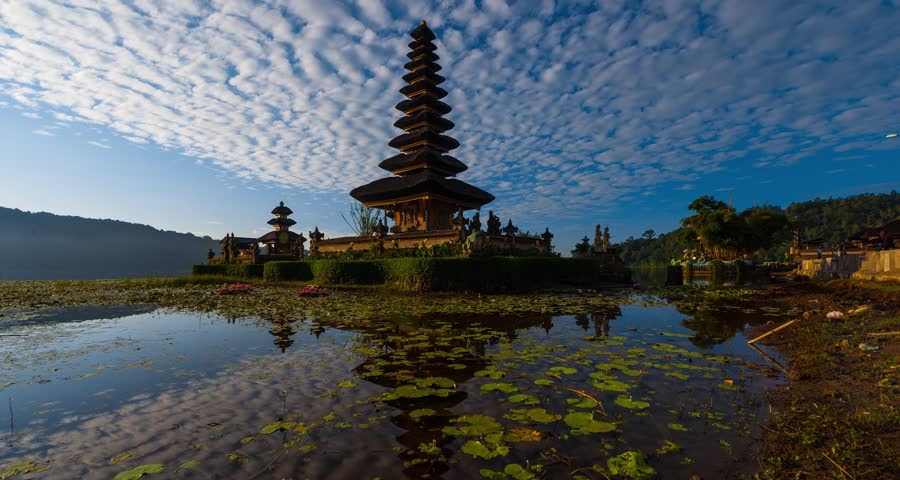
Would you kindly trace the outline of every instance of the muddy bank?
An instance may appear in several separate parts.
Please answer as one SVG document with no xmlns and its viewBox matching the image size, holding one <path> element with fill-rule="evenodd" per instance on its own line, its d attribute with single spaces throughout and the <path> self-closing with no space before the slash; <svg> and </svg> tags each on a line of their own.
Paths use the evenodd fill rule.
<svg viewBox="0 0 900 480">
<path fill-rule="evenodd" d="M 879 284 L 871 282 L 831 281 L 769 286 L 758 293 L 764 298 L 805 312 L 791 326 L 760 341 L 776 349 L 790 359 L 788 383 L 769 392 L 772 414 L 759 457 L 760 472 L 756 477 L 767 479 L 808 478 L 900 479 L 900 388 L 898 358 L 900 351 L 900 284 Z M 754 337 L 778 326 L 771 324 L 752 328 L 748 336 Z M 828 318 L 828 312 L 841 311 L 843 318 Z"/>
</svg>

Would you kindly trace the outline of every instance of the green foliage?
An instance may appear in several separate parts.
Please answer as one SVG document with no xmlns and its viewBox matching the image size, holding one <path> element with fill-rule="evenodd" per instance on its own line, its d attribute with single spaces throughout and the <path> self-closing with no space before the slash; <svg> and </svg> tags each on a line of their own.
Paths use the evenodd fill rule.
<svg viewBox="0 0 900 480">
<path fill-rule="evenodd" d="M 361 260 L 324 259 L 308 261 L 271 262 L 266 264 L 264 278 L 268 281 L 312 280 L 324 284 L 390 284 L 412 291 L 445 291 L 449 290 L 489 292 L 504 291 L 523 291 L 545 286 L 564 285 L 591 285 L 606 282 L 624 281 L 623 274 L 612 272 L 597 259 L 585 258 L 581 259 L 537 256 L 533 257 L 407 257 Z"/>
<path fill-rule="evenodd" d="M 192 266 L 192 276 L 204 276 L 208 275 L 221 276 L 225 276 L 233 278 L 242 278 L 246 279 L 253 278 L 263 278 L 264 269 L 264 265 L 256 264 L 198 264 Z"/>
<path fill-rule="evenodd" d="M 274 261 L 264 264 L 263 275 L 264 280 L 269 281 L 308 281 L 314 279 L 310 261 Z"/>
<path fill-rule="evenodd" d="M 384 270 L 381 261 L 353 260 L 340 260 L 324 259 L 314 261 L 310 264 L 314 279 L 318 282 L 325 284 L 378 284 L 384 282 Z"/>
<path fill-rule="evenodd" d="M 382 212 L 377 209 L 370 209 L 360 202 L 351 203 L 348 214 L 341 213 L 342 218 L 347 225 L 359 236 L 370 236 L 382 218 Z"/>
<path fill-rule="evenodd" d="M 625 265 L 657 266 L 669 264 L 672 259 L 680 258 L 684 249 L 695 248 L 699 228 L 705 244 L 710 243 L 754 253 L 759 260 L 784 260 L 794 228 L 801 228 L 805 240 L 822 239 L 833 245 L 844 241 L 865 227 L 881 225 L 900 216 L 900 194 L 893 191 L 886 194 L 864 194 L 835 199 L 819 199 L 791 204 L 783 210 L 774 206 L 751 207 L 738 214 L 725 204 L 707 196 L 698 198 L 690 206 L 697 214 L 686 219 L 687 225 L 652 239 L 630 237 L 617 245 Z"/>
</svg>

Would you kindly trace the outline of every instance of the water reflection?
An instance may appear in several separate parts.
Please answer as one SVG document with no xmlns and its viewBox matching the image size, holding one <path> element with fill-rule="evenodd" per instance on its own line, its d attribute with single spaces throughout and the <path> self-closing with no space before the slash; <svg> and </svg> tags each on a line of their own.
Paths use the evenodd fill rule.
<svg viewBox="0 0 900 480">
<path fill-rule="evenodd" d="M 33 325 L 22 332 L 34 336 L 0 344 L 0 359 L 17 357 L 0 368 L 0 393 L 15 398 L 17 433 L 3 435 L 0 463 L 30 460 L 52 467 L 39 478 L 106 478 L 143 463 L 163 463 L 168 477 L 205 478 L 283 477 L 288 478 L 478 478 L 482 469 L 500 471 L 508 464 L 547 463 L 544 477 L 555 478 L 627 450 L 641 450 L 664 478 L 686 478 L 695 473 L 707 478 L 724 478 L 752 467 L 752 462 L 719 452 L 721 439 L 740 452 L 749 452 L 755 403 L 762 385 L 753 372 L 744 370 L 741 355 L 758 355 L 748 349 L 716 357 L 714 347 L 763 314 L 688 305 L 676 307 L 609 306 L 573 316 L 530 315 L 411 318 L 350 324 L 339 319 L 294 320 L 230 318 L 171 312 L 137 315 L 116 321 L 96 320 L 52 327 Z M 463 416 L 479 414 L 494 418 L 501 427 L 508 454 L 482 459 L 460 451 L 466 442 L 480 438 L 449 435 L 444 430 Z M 562 417 L 574 412 L 615 423 L 615 431 L 577 436 Z M 557 419 L 544 424 L 520 418 L 531 407 Z M 680 444 L 679 454 L 654 454 L 664 438 Z M 582 390 L 602 402 L 606 417 L 574 393 Z M 508 439 L 516 428 L 535 434 L 532 442 Z M 111 465 L 110 458 L 129 450 L 135 459 Z M 175 470 L 186 461 L 198 461 L 202 471 Z M 554 465 L 542 455 L 552 449 L 560 463 Z M 290 425 L 263 433 L 274 421 Z M 735 382 L 722 388 L 724 377 Z M 66 350 L 70 343 L 84 348 Z"/>
</svg>

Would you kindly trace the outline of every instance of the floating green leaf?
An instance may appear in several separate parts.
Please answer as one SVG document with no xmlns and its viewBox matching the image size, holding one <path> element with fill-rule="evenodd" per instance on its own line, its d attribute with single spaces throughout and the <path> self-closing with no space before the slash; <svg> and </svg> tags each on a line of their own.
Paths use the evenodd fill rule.
<svg viewBox="0 0 900 480">
<path fill-rule="evenodd" d="M 595 420 L 592 412 L 570 411 L 564 418 L 564 422 L 572 428 L 572 435 L 583 435 L 593 433 L 603 433 L 613 431 L 617 426 L 613 423 Z"/>
<path fill-rule="evenodd" d="M 630 409 L 645 409 L 649 407 L 650 403 L 643 401 L 638 400 L 634 400 L 629 396 L 619 395 L 614 402 L 618 405 Z"/>
<path fill-rule="evenodd" d="M 669 429 L 677 431 L 688 431 L 688 430 L 684 425 L 677 423 L 670 423 L 667 425 Z"/>
<path fill-rule="evenodd" d="M 627 451 L 623 453 L 607 460 L 607 467 L 612 475 L 620 475 L 626 478 L 637 480 L 651 478 L 656 475 L 656 471 L 646 463 L 643 455 L 639 452 L 633 451 Z"/>
<path fill-rule="evenodd" d="M 462 452 L 475 457 L 487 459 L 491 459 L 499 456 L 503 456 L 507 455 L 509 451 L 509 447 L 502 445 L 488 445 L 476 440 L 469 440 L 462 446 Z"/>
<path fill-rule="evenodd" d="M 260 434 L 264 435 L 268 435 L 281 430 L 287 430 L 293 428 L 296 424 L 295 422 L 281 421 L 278 421 L 267 424 L 260 429 Z"/>
<path fill-rule="evenodd" d="M 665 440 L 664 444 L 659 448 L 656 451 L 658 455 L 662 455 L 668 453 L 677 451 L 681 449 L 679 445 L 669 440 Z"/>
<path fill-rule="evenodd" d="M 555 383 L 551 380 L 547 379 L 538 379 L 534 381 L 534 384 L 541 386 L 549 386 L 554 384 Z"/>
<path fill-rule="evenodd" d="M 199 464 L 200 463 L 196 460 L 188 460 L 177 467 L 176 472 L 182 471 L 183 470 L 196 469 Z"/>
<path fill-rule="evenodd" d="M 515 392 L 519 389 L 510 383 L 488 383 L 481 386 L 480 390 L 484 392 L 488 392 L 497 391 L 507 393 Z"/>
<path fill-rule="evenodd" d="M 38 466 L 33 461 L 29 461 L 7 466 L 0 470 L 0 479 L 5 479 L 29 473 L 42 472 L 48 470 L 50 466 Z"/>
<path fill-rule="evenodd" d="M 431 416 L 436 414 L 435 410 L 427 408 L 421 409 L 416 409 L 410 412 L 409 416 L 414 419 L 418 419 L 425 416 Z"/>
<path fill-rule="evenodd" d="M 444 427 L 442 431 L 447 435 L 464 436 L 477 436 L 490 434 L 502 431 L 502 426 L 495 418 L 484 415 L 477 414 L 462 416 L 451 421 L 455 425 Z"/>
<path fill-rule="evenodd" d="M 550 372 L 558 374 L 569 375 L 577 373 L 577 369 L 569 367 L 561 366 L 557 366 L 550 368 Z"/>
<path fill-rule="evenodd" d="M 164 464 L 146 464 L 121 472 L 114 477 L 114 480 L 138 480 L 144 475 L 160 473 L 164 470 Z"/>
<path fill-rule="evenodd" d="M 561 415 L 549 413 L 543 408 L 532 408 L 530 409 L 511 409 L 510 412 L 504 415 L 505 418 L 522 423 L 528 423 L 532 422 L 541 423 L 550 423 L 555 422 L 561 419 Z"/>
<path fill-rule="evenodd" d="M 519 393 L 520 394 L 515 394 L 508 397 L 508 401 L 515 403 L 520 403 L 524 405 L 538 405 L 541 401 L 536 397 L 531 395 Z"/>
<path fill-rule="evenodd" d="M 125 451 L 109 459 L 109 463 L 114 465 L 134 458 L 134 451 Z"/>
<path fill-rule="evenodd" d="M 340 388 L 353 388 L 357 386 L 357 383 L 356 383 L 351 380 L 346 380 L 338 383 L 337 386 Z"/>
</svg>

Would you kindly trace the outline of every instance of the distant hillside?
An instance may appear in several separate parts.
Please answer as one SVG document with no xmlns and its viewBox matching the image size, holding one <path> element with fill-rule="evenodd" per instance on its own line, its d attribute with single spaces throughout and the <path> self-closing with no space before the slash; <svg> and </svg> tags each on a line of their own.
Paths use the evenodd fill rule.
<svg viewBox="0 0 900 480">
<path fill-rule="evenodd" d="M 218 252 L 218 242 L 209 238 L 168 231 L 161 231 L 149 226 L 112 220 L 89 219 L 75 216 L 63 216 L 46 213 L 34 213 L 0 207 L 0 280 L 65 279 L 78 279 L 189 275 L 191 264 L 203 262 L 210 247 Z"/>
<path fill-rule="evenodd" d="M 802 228 L 804 240 L 821 239 L 833 244 L 845 241 L 864 227 L 880 225 L 900 217 L 900 194 L 895 191 L 884 194 L 863 194 L 840 198 L 816 199 L 808 201 L 793 203 L 783 210 L 792 224 L 787 230 L 792 230 L 796 225 Z M 627 265 L 651 265 L 668 264 L 671 259 L 680 257 L 682 250 L 693 244 L 681 234 L 683 230 L 680 228 L 652 239 L 630 237 L 617 245 L 621 251 L 623 259 Z M 781 244 L 768 250 L 760 252 L 760 260 L 782 260 L 787 249 L 786 243 L 791 237 L 791 231 L 785 231 L 778 235 Z"/>
</svg>

